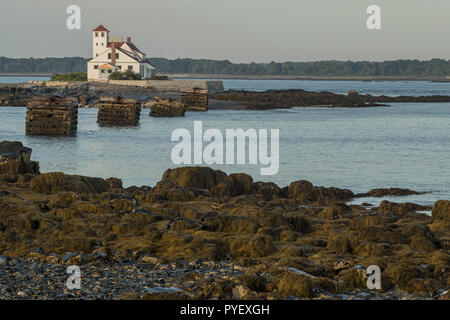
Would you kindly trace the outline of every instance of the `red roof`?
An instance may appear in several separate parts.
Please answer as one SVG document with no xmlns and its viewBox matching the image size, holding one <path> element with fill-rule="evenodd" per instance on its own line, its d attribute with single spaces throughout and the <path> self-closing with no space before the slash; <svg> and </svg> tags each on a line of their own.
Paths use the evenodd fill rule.
<svg viewBox="0 0 450 320">
<path fill-rule="evenodd" d="M 100 25 L 95 29 L 92 31 L 105 31 L 109 32 L 110 31 L 106 29 L 103 25 Z"/>
</svg>

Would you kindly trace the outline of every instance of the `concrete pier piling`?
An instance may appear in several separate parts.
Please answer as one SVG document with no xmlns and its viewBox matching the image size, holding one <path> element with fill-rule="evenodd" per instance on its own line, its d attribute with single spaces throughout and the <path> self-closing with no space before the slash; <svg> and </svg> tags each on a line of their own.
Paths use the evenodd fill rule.
<svg viewBox="0 0 450 320">
<path fill-rule="evenodd" d="M 139 124 L 141 110 L 141 106 L 137 102 L 135 99 L 128 99 L 120 97 L 101 97 L 99 102 L 95 105 L 98 107 L 98 115 L 97 122 L 99 125 L 112 126 L 135 126 Z"/>
<path fill-rule="evenodd" d="M 156 97 L 150 104 L 150 116 L 155 117 L 180 117 L 185 116 L 185 112 L 186 110 L 184 104 L 174 100 L 170 99 L 165 99 L 160 97 Z"/>
<path fill-rule="evenodd" d="M 78 102 L 76 97 L 62 97 L 54 96 L 49 98 L 43 97 L 32 97 L 27 104 L 26 127 L 26 135 L 53 135 L 72 136 L 76 134 L 78 121 Z"/>
<path fill-rule="evenodd" d="M 208 111 L 208 90 L 203 89 L 199 88 L 195 88 L 191 89 L 186 89 L 181 91 L 181 101 L 185 106 L 187 111 Z"/>
</svg>

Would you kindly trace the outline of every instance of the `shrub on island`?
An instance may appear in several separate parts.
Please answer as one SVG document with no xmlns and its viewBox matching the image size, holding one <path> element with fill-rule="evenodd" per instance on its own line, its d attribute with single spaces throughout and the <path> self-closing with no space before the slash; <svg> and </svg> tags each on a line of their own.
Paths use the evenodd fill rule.
<svg viewBox="0 0 450 320">
<path fill-rule="evenodd" d="M 51 81 L 87 81 L 87 74 L 83 72 L 74 72 L 76 73 L 71 73 L 61 74 L 57 73 L 55 74 L 51 77 Z"/>
</svg>

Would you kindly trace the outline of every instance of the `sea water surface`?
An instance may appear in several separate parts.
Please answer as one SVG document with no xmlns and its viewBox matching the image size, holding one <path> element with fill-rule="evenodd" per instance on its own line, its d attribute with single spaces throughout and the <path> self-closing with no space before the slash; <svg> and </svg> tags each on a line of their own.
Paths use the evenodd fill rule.
<svg viewBox="0 0 450 320">
<path fill-rule="evenodd" d="M 228 172 L 247 172 L 256 180 L 272 181 L 283 187 L 296 180 L 309 180 L 315 185 L 332 186 L 351 189 L 354 193 L 365 192 L 380 187 L 397 187 L 429 192 L 424 195 L 392 198 L 391 201 L 412 202 L 429 205 L 440 199 L 450 199 L 450 103 L 425 104 L 417 103 L 396 103 L 388 107 L 352 109 L 340 108 L 295 108 L 287 110 L 249 111 L 214 110 L 204 113 L 188 112 L 184 118 L 150 118 L 147 109 L 142 110 L 140 125 L 132 128 L 101 128 L 96 123 L 97 109 L 79 109 L 78 133 L 76 137 L 34 137 L 25 135 L 25 119 L 26 109 L 22 107 L 0 107 L 0 140 L 11 140 L 20 141 L 33 149 L 32 159 L 40 162 L 42 172 L 62 171 L 66 173 L 108 178 L 112 176 L 121 178 L 126 186 L 155 185 L 167 168 L 176 167 L 171 160 L 171 152 L 176 143 L 171 141 L 171 133 L 178 128 L 185 128 L 192 132 L 194 120 L 202 121 L 204 129 L 217 128 L 223 132 L 227 129 L 280 129 L 280 169 L 276 176 L 260 176 L 260 165 L 217 165 L 212 167 Z M 326 90 L 336 92 L 353 90 L 383 94 L 406 94 L 411 95 L 450 94 L 450 84 L 425 82 L 375 82 L 380 86 L 367 86 L 367 82 L 305 81 L 280 83 L 276 81 L 272 84 L 273 89 L 297 86 L 309 90 Z M 271 86 L 267 81 L 249 80 L 239 80 L 242 84 L 236 88 L 264 90 Z M 377 205 L 381 199 L 359 199 L 358 202 L 370 202 Z M 225 83 L 226 89 L 238 84 L 228 79 Z"/>
</svg>

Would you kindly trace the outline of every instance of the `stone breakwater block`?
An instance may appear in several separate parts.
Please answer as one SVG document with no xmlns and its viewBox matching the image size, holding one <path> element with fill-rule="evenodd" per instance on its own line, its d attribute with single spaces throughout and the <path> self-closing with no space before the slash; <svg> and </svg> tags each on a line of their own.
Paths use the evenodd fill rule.
<svg viewBox="0 0 450 320">
<path fill-rule="evenodd" d="M 135 126 L 139 124 L 140 118 L 141 108 L 137 101 L 133 99 L 127 99 L 120 97 L 101 97 L 99 102 L 95 105 L 99 108 L 97 121 L 100 125 L 115 126 Z"/>
<path fill-rule="evenodd" d="M 187 111 L 208 111 L 207 107 L 209 102 L 208 97 L 208 90 L 197 88 L 185 90 L 181 90 L 181 103 L 184 104 Z"/>
<path fill-rule="evenodd" d="M 21 142 L 14 142 L 4 141 L 0 143 L 0 174 L 24 174 L 28 173 L 33 174 L 39 174 L 39 166 L 38 162 L 31 161 L 31 157 L 32 149 L 23 146 Z"/>
<path fill-rule="evenodd" d="M 60 98 L 62 97 L 40 98 L 35 97 L 31 99 L 27 105 L 26 126 L 26 135 L 57 135 L 72 136 L 76 134 L 78 121 L 78 99 L 75 97 Z"/>
<path fill-rule="evenodd" d="M 159 97 L 155 97 L 155 99 L 150 105 L 150 116 L 155 117 L 181 117 L 185 115 L 186 108 L 182 103 L 175 101 L 171 99 L 163 99 Z"/>
</svg>

